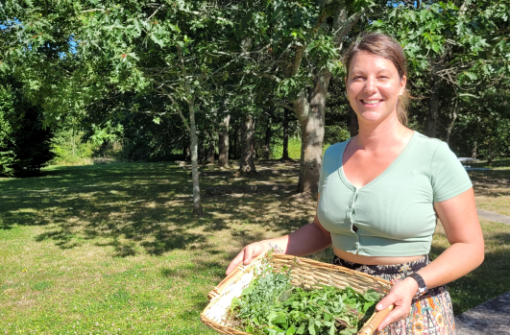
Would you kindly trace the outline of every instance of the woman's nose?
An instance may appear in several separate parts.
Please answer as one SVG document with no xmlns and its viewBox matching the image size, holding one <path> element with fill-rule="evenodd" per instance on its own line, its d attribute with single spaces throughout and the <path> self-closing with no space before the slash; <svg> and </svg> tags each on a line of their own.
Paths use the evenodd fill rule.
<svg viewBox="0 0 510 335">
<path fill-rule="evenodd" d="M 368 94 L 374 93 L 375 91 L 375 84 L 373 78 L 370 78 L 369 76 L 365 82 L 364 92 Z"/>
</svg>

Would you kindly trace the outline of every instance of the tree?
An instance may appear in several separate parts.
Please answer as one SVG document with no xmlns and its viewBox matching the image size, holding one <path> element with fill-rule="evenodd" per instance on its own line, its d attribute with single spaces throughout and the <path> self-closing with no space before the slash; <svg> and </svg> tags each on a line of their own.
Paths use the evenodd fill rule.
<svg viewBox="0 0 510 335">
<path fill-rule="evenodd" d="M 0 175 L 11 176 L 31 176 L 39 173 L 41 168 L 47 165 L 54 155 L 51 151 L 51 141 L 53 134 L 47 129 L 43 129 L 41 120 L 42 112 L 40 106 L 34 105 L 28 101 L 23 97 L 23 89 L 22 85 L 11 78 L 5 78 L 5 84 L 0 85 Z"/>
<path fill-rule="evenodd" d="M 510 9 L 510 1 L 485 1 L 481 3 L 465 0 L 459 5 L 453 1 L 433 3 L 429 5 L 411 6 L 399 6 L 393 9 L 385 19 L 374 22 L 373 28 L 382 30 L 396 37 L 404 46 L 413 80 L 415 90 L 428 97 L 428 110 L 426 134 L 432 137 L 437 137 L 437 127 L 440 116 L 439 112 L 441 89 L 446 86 L 450 91 L 447 95 L 452 95 L 448 109 L 456 110 L 460 96 L 476 93 L 476 89 L 488 84 L 495 78 L 508 76 L 510 60 L 510 46 L 505 35 L 508 30 L 507 16 Z M 450 116 L 453 123 L 456 118 L 456 111 Z"/>
</svg>

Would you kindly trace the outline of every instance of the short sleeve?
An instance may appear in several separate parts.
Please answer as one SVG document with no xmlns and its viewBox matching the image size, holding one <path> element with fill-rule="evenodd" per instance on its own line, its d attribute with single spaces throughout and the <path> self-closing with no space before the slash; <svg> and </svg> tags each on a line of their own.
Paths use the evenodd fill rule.
<svg viewBox="0 0 510 335">
<path fill-rule="evenodd" d="M 472 187 L 472 183 L 469 176 L 455 154 L 453 153 L 445 142 L 442 142 L 437 148 L 432 158 L 431 165 L 431 180 L 433 191 L 433 202 L 439 202 L 444 201 L 452 198 L 466 191 Z"/>
</svg>

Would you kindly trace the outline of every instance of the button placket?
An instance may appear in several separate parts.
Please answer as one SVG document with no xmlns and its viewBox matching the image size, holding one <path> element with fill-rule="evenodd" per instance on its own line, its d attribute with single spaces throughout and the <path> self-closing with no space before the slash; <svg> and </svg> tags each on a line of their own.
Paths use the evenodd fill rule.
<svg viewBox="0 0 510 335">
<path fill-rule="evenodd" d="M 355 222 L 354 218 L 356 213 L 355 208 L 356 203 L 358 196 L 359 189 L 357 187 L 353 196 L 351 202 L 349 210 L 349 216 L 351 227 L 351 229 L 355 234 L 357 238 L 356 247 L 357 250 L 359 250 L 360 239 L 357 231 L 354 230 Z"/>
</svg>

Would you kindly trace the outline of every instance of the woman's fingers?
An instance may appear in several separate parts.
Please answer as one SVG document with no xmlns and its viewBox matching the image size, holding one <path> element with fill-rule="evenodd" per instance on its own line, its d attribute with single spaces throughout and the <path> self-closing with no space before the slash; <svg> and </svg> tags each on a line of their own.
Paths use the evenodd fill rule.
<svg viewBox="0 0 510 335">
<path fill-rule="evenodd" d="M 377 304 L 376 309 L 379 311 L 389 307 L 391 305 L 395 306 L 393 310 L 385 317 L 378 328 L 378 330 L 381 330 L 391 323 L 402 320 L 408 317 L 412 300 L 417 289 L 417 282 L 412 279 L 405 279 L 393 286 L 389 294 Z"/>
<path fill-rule="evenodd" d="M 396 306 L 383 320 L 379 326 L 378 329 L 379 331 L 383 329 L 390 324 L 398 321 L 406 319 L 409 314 L 409 308 L 405 308 L 404 306 Z"/>
<path fill-rule="evenodd" d="M 243 249 L 231 262 L 228 267 L 226 271 L 226 275 L 228 275 L 243 261 L 244 257 L 245 250 Z"/>
<path fill-rule="evenodd" d="M 231 273 L 241 262 L 245 265 L 250 264 L 252 260 L 264 252 L 265 249 L 263 244 L 260 242 L 255 242 L 245 247 L 231 262 L 226 271 L 227 275 Z"/>
</svg>

